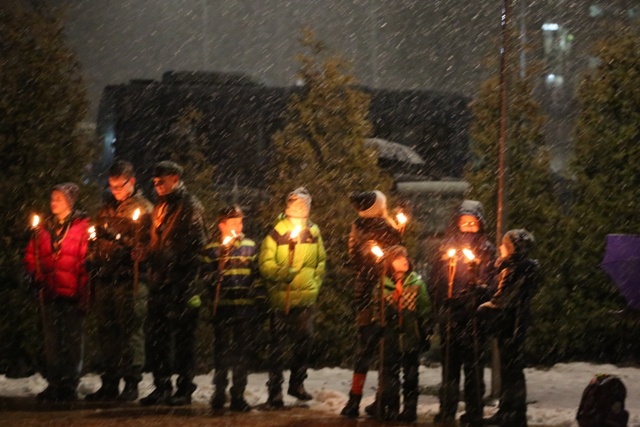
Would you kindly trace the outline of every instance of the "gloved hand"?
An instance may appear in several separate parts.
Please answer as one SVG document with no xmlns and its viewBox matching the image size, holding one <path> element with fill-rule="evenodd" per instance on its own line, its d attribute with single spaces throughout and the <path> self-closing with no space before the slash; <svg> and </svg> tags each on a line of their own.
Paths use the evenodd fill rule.
<svg viewBox="0 0 640 427">
<path fill-rule="evenodd" d="M 187 301 L 187 305 L 191 308 L 198 308 L 203 304 L 199 295 L 196 295 L 192 297 Z"/>
</svg>

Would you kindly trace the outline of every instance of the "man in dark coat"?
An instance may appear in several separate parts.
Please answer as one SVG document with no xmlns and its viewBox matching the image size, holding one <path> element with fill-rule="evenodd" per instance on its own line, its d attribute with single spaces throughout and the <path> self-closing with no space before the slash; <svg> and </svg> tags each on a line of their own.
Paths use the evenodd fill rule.
<svg viewBox="0 0 640 427">
<path fill-rule="evenodd" d="M 464 396 L 466 412 L 460 417 L 461 425 L 481 426 L 483 406 L 482 400 L 485 388 L 483 378 L 483 370 L 481 366 L 483 342 L 476 316 L 477 306 L 489 299 L 490 292 L 486 289 L 494 286 L 495 266 L 495 247 L 487 238 L 482 206 L 478 201 L 465 200 L 458 209 L 442 243 L 437 258 L 432 263 L 432 272 L 429 289 L 440 326 L 443 359 L 442 380 L 440 395 L 440 411 L 433 420 L 438 423 L 450 424 L 454 421 L 458 405 L 461 371 L 464 367 Z M 464 249 L 472 251 L 474 257 L 472 261 L 464 255 Z"/>
<path fill-rule="evenodd" d="M 144 340 L 143 325 L 146 314 L 146 284 L 136 282 L 132 251 L 142 238 L 148 239 L 148 234 L 142 234 L 142 230 L 148 230 L 152 205 L 136 188 L 136 180 L 133 167 L 128 161 L 116 161 L 109 170 L 108 182 L 110 191 L 97 217 L 95 250 L 91 262 L 94 279 L 95 310 L 98 321 L 98 330 L 100 350 L 104 369 L 101 388 L 85 397 L 88 401 L 99 401 L 117 399 L 123 401 L 130 401 L 138 399 L 138 384 L 142 378 L 142 368 L 144 364 Z M 121 395 L 119 391 L 120 378 L 125 380 L 125 387 Z"/>
<path fill-rule="evenodd" d="M 402 236 L 395 222 L 389 216 L 387 210 L 386 196 L 380 191 L 368 191 L 366 192 L 355 192 L 350 195 L 351 203 L 358 212 L 359 218 L 353 222 L 349 238 L 349 265 L 355 270 L 356 276 L 353 298 L 355 309 L 358 334 L 355 364 L 349 400 L 341 412 L 341 415 L 352 418 L 357 418 L 364 385 L 371 361 L 375 355 L 379 337 L 379 328 L 373 320 L 372 304 L 374 291 L 379 285 L 382 272 L 376 256 L 371 251 L 374 245 L 380 247 L 383 251 L 388 247 L 401 244 Z"/>
<path fill-rule="evenodd" d="M 500 354 L 501 393 L 498 412 L 485 421 L 485 424 L 503 427 L 526 427 L 526 383 L 524 373 L 524 347 L 526 332 L 530 323 L 530 305 L 539 283 L 539 264 L 537 260 L 529 258 L 529 253 L 534 243 L 534 237 L 525 229 L 509 230 L 504 236 L 500 250 L 501 257 L 497 262 L 499 272 L 499 281 L 497 289 L 490 302 L 482 304 L 478 310 L 480 317 L 486 319 L 490 332 L 497 337 Z"/>
<path fill-rule="evenodd" d="M 153 183 L 158 196 L 158 204 L 154 207 L 151 220 L 150 243 L 146 252 L 150 267 L 147 328 L 147 338 L 148 362 L 154 377 L 155 390 L 140 401 L 142 405 L 164 404 L 183 405 L 191 403 L 191 396 L 197 387 L 193 384 L 195 356 L 195 333 L 201 300 L 196 285 L 198 277 L 201 251 L 207 241 L 207 233 L 204 218 L 204 210 L 199 200 L 188 192 L 181 179 L 183 168 L 174 162 L 164 161 L 155 165 Z M 174 371 L 178 375 L 176 392 L 172 395 L 171 375 Z M 172 348 L 174 355 L 173 367 L 171 361 Z"/>
</svg>

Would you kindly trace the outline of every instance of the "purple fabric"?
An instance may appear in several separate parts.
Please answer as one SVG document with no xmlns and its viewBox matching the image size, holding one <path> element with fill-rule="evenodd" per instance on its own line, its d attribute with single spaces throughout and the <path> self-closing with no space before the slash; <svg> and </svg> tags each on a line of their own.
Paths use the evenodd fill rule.
<svg viewBox="0 0 640 427">
<path fill-rule="evenodd" d="M 621 294 L 627 301 L 630 307 L 636 309 L 640 309 L 640 235 L 611 234 L 607 236 L 607 241 L 605 253 L 601 266 L 609 275 L 617 286 Z"/>
</svg>

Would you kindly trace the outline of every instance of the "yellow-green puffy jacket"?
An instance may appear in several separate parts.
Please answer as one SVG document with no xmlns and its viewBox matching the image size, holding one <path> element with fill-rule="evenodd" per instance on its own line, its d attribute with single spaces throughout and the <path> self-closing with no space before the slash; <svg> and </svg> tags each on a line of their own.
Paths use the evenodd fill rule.
<svg viewBox="0 0 640 427">
<path fill-rule="evenodd" d="M 319 227 L 311 222 L 307 222 L 306 228 L 301 231 L 298 242 L 293 251 L 294 256 L 292 264 L 289 264 L 290 250 L 290 235 L 294 228 L 292 224 L 284 215 L 280 215 L 274 227 L 261 244 L 259 259 L 259 270 L 266 283 L 271 307 L 277 310 L 285 311 L 287 289 L 289 289 L 290 307 L 307 307 L 313 305 L 317 298 L 325 272 L 326 255 Z"/>
</svg>

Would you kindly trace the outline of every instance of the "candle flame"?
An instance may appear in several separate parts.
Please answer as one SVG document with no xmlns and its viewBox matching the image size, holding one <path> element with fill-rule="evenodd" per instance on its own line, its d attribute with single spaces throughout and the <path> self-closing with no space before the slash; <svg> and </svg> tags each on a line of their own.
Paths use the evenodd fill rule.
<svg viewBox="0 0 640 427">
<path fill-rule="evenodd" d="M 298 225 L 291 231 L 290 238 L 292 239 L 296 239 L 299 235 L 302 229 L 302 227 Z"/>
<path fill-rule="evenodd" d="M 451 248 L 447 250 L 447 254 L 449 258 L 453 258 L 456 254 L 457 252 L 455 248 Z"/>
<path fill-rule="evenodd" d="M 473 252 L 469 249 L 466 248 L 462 250 L 464 255 L 469 261 L 473 261 L 475 258 L 475 256 Z"/>
<path fill-rule="evenodd" d="M 406 224 L 408 220 L 407 216 L 402 212 L 399 212 L 396 216 L 396 218 L 399 224 L 402 225 Z"/>
<path fill-rule="evenodd" d="M 222 243 L 224 245 L 228 245 L 231 241 L 234 238 L 231 236 L 225 236 Z"/>
<path fill-rule="evenodd" d="M 32 227 L 34 228 L 38 227 L 38 226 L 40 222 L 40 217 L 37 215 L 33 215 L 32 222 Z"/>
<path fill-rule="evenodd" d="M 139 208 L 136 208 L 132 216 L 133 221 L 137 221 L 139 219 L 140 215 L 141 212 Z"/>
<path fill-rule="evenodd" d="M 371 252 L 379 258 L 380 258 L 385 254 L 379 246 L 376 245 L 372 247 Z"/>
<path fill-rule="evenodd" d="M 93 225 L 88 228 L 89 239 L 91 240 L 95 240 L 97 236 L 96 231 L 95 225 L 94 227 Z"/>
<path fill-rule="evenodd" d="M 231 233 L 234 238 L 237 237 L 237 234 L 235 230 L 231 230 Z"/>
</svg>

